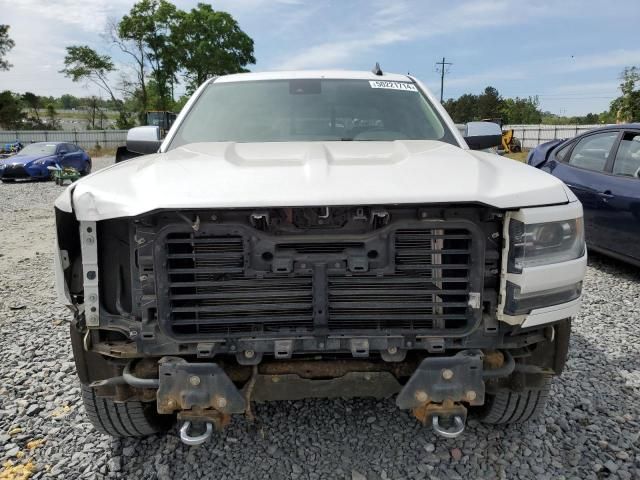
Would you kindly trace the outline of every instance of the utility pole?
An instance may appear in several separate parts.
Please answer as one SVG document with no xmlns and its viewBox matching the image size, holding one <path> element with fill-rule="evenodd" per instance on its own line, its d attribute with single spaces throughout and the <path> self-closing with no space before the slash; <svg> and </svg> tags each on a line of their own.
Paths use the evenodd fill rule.
<svg viewBox="0 0 640 480">
<path fill-rule="evenodd" d="M 444 78 L 446 71 L 446 67 L 452 65 L 453 63 L 445 61 L 445 57 L 443 57 L 441 62 L 438 62 L 435 64 L 440 66 L 441 79 L 440 100 L 441 104 L 443 101 L 443 94 Z"/>
</svg>

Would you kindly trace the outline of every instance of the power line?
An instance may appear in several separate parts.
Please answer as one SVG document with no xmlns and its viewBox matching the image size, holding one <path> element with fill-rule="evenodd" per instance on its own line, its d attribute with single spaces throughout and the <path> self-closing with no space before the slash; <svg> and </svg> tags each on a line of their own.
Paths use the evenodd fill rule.
<svg viewBox="0 0 640 480">
<path fill-rule="evenodd" d="M 446 72 L 448 72 L 448 66 L 454 65 L 453 64 L 453 63 L 445 61 L 445 57 L 443 57 L 441 62 L 437 62 L 436 65 L 440 65 L 441 80 L 440 97 L 440 101 L 442 104 L 443 100 L 443 93 L 444 77 Z"/>
</svg>

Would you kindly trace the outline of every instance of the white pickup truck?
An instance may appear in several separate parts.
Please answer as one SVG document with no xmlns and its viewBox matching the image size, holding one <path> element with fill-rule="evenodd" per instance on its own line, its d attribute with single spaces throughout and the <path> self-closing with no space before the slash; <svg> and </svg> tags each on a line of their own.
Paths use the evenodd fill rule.
<svg viewBox="0 0 640 480">
<path fill-rule="evenodd" d="M 88 176 L 70 186 L 56 201 L 57 237 L 56 269 L 58 297 L 76 312 L 70 335 L 88 416 L 98 430 L 117 436 L 140 436 L 163 430 L 179 419 L 184 443 L 201 444 L 233 414 L 251 413 L 252 401 L 294 400 L 309 397 L 390 397 L 442 436 L 454 437 L 463 432 L 468 412 L 492 424 L 523 422 L 542 411 L 553 376 L 561 373 L 567 353 L 571 319 L 578 312 L 586 258 L 581 205 L 567 187 L 556 178 L 521 163 L 481 151 L 501 142 L 498 125 L 472 121 L 463 137 L 440 104 L 415 77 L 377 72 L 325 71 L 236 74 L 210 79 L 195 92 L 162 143 L 156 127 L 139 127 L 129 132 L 127 148 L 142 155 Z"/>
</svg>

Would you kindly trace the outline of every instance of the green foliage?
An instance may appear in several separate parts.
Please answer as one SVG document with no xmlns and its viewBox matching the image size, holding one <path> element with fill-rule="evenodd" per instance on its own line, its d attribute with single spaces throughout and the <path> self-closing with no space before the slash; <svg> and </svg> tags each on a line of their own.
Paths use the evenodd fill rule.
<svg viewBox="0 0 640 480">
<path fill-rule="evenodd" d="M 14 47 L 15 43 L 9 36 L 8 32 L 10 27 L 9 25 L 4 25 L 0 24 L 0 71 L 5 70 L 9 70 L 13 66 L 4 59 L 5 55 Z"/>
<path fill-rule="evenodd" d="M 76 82 L 93 83 L 106 93 L 120 115 L 117 121 L 118 128 L 127 128 L 137 121 L 144 122 L 146 110 L 178 111 L 187 100 L 181 98 L 176 102 L 174 98 L 174 86 L 178 81 L 178 76 L 182 76 L 191 91 L 211 76 L 246 71 L 246 66 L 255 62 L 252 39 L 242 31 L 233 17 L 227 13 L 213 10 L 210 5 L 200 3 L 189 12 L 179 10 L 169 0 L 139 0 L 119 22 L 112 22 L 108 31 L 111 41 L 133 62 L 134 80 L 123 75 L 118 90 L 124 93 L 124 100 L 115 97 L 116 88 L 109 82 L 115 70 L 111 57 L 99 53 L 87 46 L 68 46 L 65 67 L 61 72 Z M 76 108 L 79 104 L 69 95 L 59 101 L 52 100 L 60 108 Z M 93 115 L 89 123 L 95 125 L 97 116 Z"/>
<path fill-rule="evenodd" d="M 59 128 L 58 115 L 54 105 L 50 103 L 46 105 L 46 111 L 47 127 L 53 130 Z"/>
<path fill-rule="evenodd" d="M 72 95 L 68 94 L 63 94 L 56 102 L 59 108 L 67 110 L 77 108 L 81 105 L 81 99 Z"/>
<path fill-rule="evenodd" d="M 22 96 L 22 101 L 27 108 L 28 108 L 31 115 L 32 116 L 28 119 L 32 122 L 38 125 L 42 123 L 39 115 L 39 111 L 42 107 L 40 97 L 31 92 L 25 92 Z"/>
<path fill-rule="evenodd" d="M 152 77 L 155 81 L 158 94 L 153 103 L 146 96 L 146 89 L 141 85 L 145 97 L 143 102 L 145 106 L 154 109 L 163 110 L 167 109 L 172 100 L 172 86 L 175 82 L 178 65 L 175 47 L 171 39 L 171 33 L 177 22 L 177 10 L 174 5 L 164 0 L 142 0 L 132 6 L 128 15 L 124 16 L 118 25 L 118 35 L 122 41 L 130 41 L 141 47 L 142 61 L 147 63 L 151 66 Z"/>
<path fill-rule="evenodd" d="M 4 91 L 0 93 L 0 127 L 7 129 L 15 129 L 20 128 L 24 117 L 20 96 L 9 91 Z"/>
<path fill-rule="evenodd" d="M 444 102 L 444 107 L 456 123 L 463 123 L 487 119 L 502 119 L 504 123 L 540 123 L 541 114 L 537 97 L 506 99 L 502 98 L 497 90 L 489 85 L 481 95 L 465 94 L 457 99 L 450 99 Z"/>
<path fill-rule="evenodd" d="M 517 97 L 514 99 L 505 99 L 502 103 L 501 110 L 504 123 L 511 124 L 540 124 L 542 117 L 542 115 L 539 109 L 539 102 L 537 97 L 521 98 Z"/>
<path fill-rule="evenodd" d="M 245 67 L 249 64 L 255 64 L 254 49 L 254 42 L 239 26 L 235 19 L 228 13 L 214 10 L 209 4 L 200 3 L 188 13 L 179 12 L 179 20 L 176 26 L 172 31 L 172 39 L 180 59 L 180 65 L 184 70 L 189 83 L 190 90 L 194 90 L 209 77 L 247 71 Z"/>
<path fill-rule="evenodd" d="M 631 122 L 640 120 L 640 69 L 635 66 L 624 68 L 620 78 L 621 80 L 620 89 L 623 94 L 611 103 L 611 112 L 615 113 L 616 119 L 620 122 Z"/>
<path fill-rule="evenodd" d="M 107 79 L 107 75 L 115 69 L 113 63 L 108 55 L 101 55 L 87 45 L 82 46 L 70 46 L 66 48 L 67 52 L 64 61 L 65 67 L 60 72 L 75 82 L 84 81 L 88 81 L 94 83 L 111 95 L 111 89 L 108 85 Z"/>
<path fill-rule="evenodd" d="M 601 114 L 592 113 L 582 116 L 561 116 L 547 112 L 543 112 L 541 123 L 549 125 L 584 125 L 606 123 L 614 123 L 615 119 L 611 120 L 607 112 L 599 113 Z"/>
<path fill-rule="evenodd" d="M 499 118 L 501 116 L 503 101 L 497 89 L 493 87 L 489 86 L 485 88 L 484 93 L 477 97 L 477 116 L 481 119 Z"/>
<path fill-rule="evenodd" d="M 113 87 L 111 85 L 108 76 L 115 68 L 111 59 L 108 55 L 100 55 L 94 50 L 87 46 L 71 46 L 66 48 L 67 54 L 64 60 L 65 68 L 60 71 L 75 82 L 81 81 L 93 83 L 109 95 L 119 113 L 119 117 L 116 122 L 117 127 L 125 129 L 135 125 L 132 119 L 132 114 L 125 109 L 124 102 L 116 98 Z"/>
</svg>

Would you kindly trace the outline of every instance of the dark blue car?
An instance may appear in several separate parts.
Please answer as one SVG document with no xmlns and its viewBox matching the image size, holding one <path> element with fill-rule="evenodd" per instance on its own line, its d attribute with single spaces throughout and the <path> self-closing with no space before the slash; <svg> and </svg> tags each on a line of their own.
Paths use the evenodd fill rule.
<svg viewBox="0 0 640 480">
<path fill-rule="evenodd" d="M 17 179 L 49 179 L 51 174 L 48 166 L 73 167 L 84 175 L 90 173 L 92 164 L 89 155 L 81 148 L 74 144 L 61 142 L 38 142 L 26 146 L 16 155 L 0 160 L 0 179 L 3 183 Z"/>
<path fill-rule="evenodd" d="M 543 144 L 530 152 L 527 162 L 531 165 L 546 171 L 564 181 L 581 201 L 584 211 L 586 238 L 589 248 L 633 264 L 640 266 L 640 124 L 626 124 L 597 129 L 568 140 L 557 140 Z"/>
</svg>

